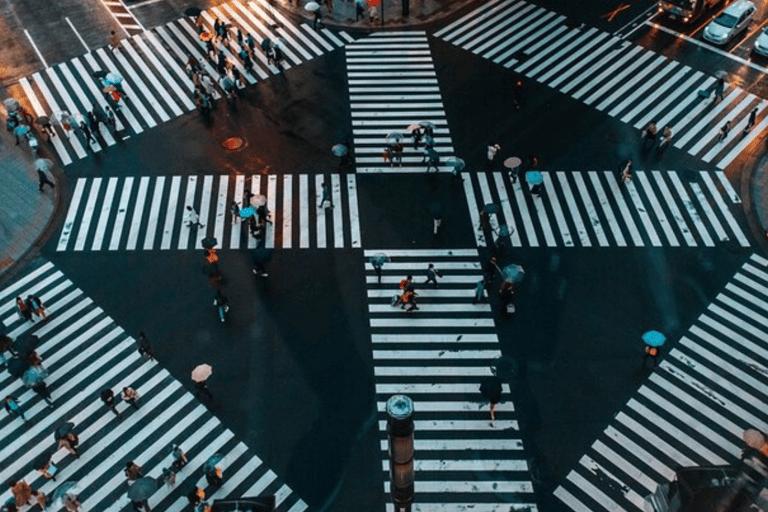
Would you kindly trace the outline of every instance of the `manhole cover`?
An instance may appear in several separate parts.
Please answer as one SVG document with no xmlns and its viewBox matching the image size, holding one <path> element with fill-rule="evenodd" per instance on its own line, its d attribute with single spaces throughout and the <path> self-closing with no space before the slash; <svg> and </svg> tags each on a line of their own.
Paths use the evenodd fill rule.
<svg viewBox="0 0 768 512">
<path fill-rule="evenodd" d="M 240 137 L 230 137 L 225 139 L 222 143 L 222 147 L 226 150 L 233 151 L 241 149 L 245 144 L 245 140 Z"/>
</svg>

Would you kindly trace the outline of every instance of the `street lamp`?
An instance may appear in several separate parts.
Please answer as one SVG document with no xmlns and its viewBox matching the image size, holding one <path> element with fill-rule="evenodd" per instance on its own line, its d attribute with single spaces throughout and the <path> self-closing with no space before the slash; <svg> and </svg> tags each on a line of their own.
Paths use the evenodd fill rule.
<svg viewBox="0 0 768 512">
<path fill-rule="evenodd" d="M 414 494 L 414 480 L 415 476 L 414 459 L 414 440 L 413 403 L 411 399 L 404 395 L 394 395 L 386 402 L 386 410 L 388 417 L 387 425 L 389 445 L 390 475 L 390 491 L 396 512 L 410 512 Z"/>
</svg>

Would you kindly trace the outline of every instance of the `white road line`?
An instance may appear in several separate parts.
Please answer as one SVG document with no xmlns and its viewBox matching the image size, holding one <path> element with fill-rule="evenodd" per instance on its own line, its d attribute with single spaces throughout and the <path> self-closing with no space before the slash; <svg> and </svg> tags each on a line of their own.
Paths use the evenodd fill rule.
<svg viewBox="0 0 768 512">
<path fill-rule="evenodd" d="M 647 208 L 645 207 L 633 182 L 630 180 L 624 184 L 632 200 L 635 210 L 644 226 L 653 246 L 658 247 L 662 245 L 661 241 L 657 234 L 648 214 Z"/>
<path fill-rule="evenodd" d="M 127 215 L 129 201 L 133 186 L 134 181 L 134 177 L 126 177 L 123 186 L 113 227 L 109 250 L 113 251 L 118 249 L 123 230 L 124 223 Z"/>
<path fill-rule="evenodd" d="M 79 178 L 77 181 L 68 212 L 64 222 L 61 235 L 57 247 L 57 251 L 63 251 L 67 249 L 67 246 L 71 236 L 74 231 L 74 224 L 87 180 L 86 178 Z"/>
<path fill-rule="evenodd" d="M 275 218 L 276 216 L 277 175 L 268 175 L 267 192 L 267 209 Z M 274 248 L 275 244 L 275 226 L 274 222 L 278 220 L 273 217 L 273 224 L 267 224 L 265 238 L 265 248 Z"/>
<path fill-rule="evenodd" d="M 92 76 L 85 68 L 78 58 L 74 58 L 71 62 L 80 75 L 82 80 L 88 88 L 92 97 L 104 111 L 108 104 L 101 91 L 95 84 Z M 133 115 L 129 108 L 123 103 L 120 110 L 133 129 L 135 133 L 140 133 L 144 130 Z M 101 68 L 94 58 L 90 53 L 84 56 L 89 65 L 94 72 Z M 115 115 L 116 127 L 118 131 L 122 132 L 125 127 L 119 116 Z"/>
<path fill-rule="evenodd" d="M 37 116 L 44 116 L 49 115 L 37 98 L 27 78 L 19 78 L 19 84 L 22 88 Z M 62 161 L 62 165 L 66 166 L 73 162 L 61 141 L 60 132 L 58 136 L 51 138 L 54 148 Z M 53 123 L 55 116 L 51 112 L 50 118 Z"/>
<path fill-rule="evenodd" d="M 150 178 L 146 176 L 140 179 L 136 201 L 134 207 L 134 213 L 132 218 L 130 230 L 126 247 L 126 250 L 135 250 L 137 245 L 139 233 L 141 228 L 141 224 Z"/>
<path fill-rule="evenodd" d="M 603 230 L 599 216 L 595 207 L 589 195 L 588 190 L 581 174 L 582 173 L 575 173 L 572 175 L 576 185 L 576 189 L 579 193 L 582 203 L 586 210 L 588 220 L 598 240 L 600 246 L 604 247 L 609 245 L 609 242 Z"/>
<path fill-rule="evenodd" d="M 36 84 L 37 85 L 46 101 L 50 106 L 53 112 L 58 113 L 64 110 L 59 107 L 49 89 L 39 73 L 34 73 L 33 78 Z M 80 159 L 85 158 L 87 154 L 76 135 L 74 132 L 68 140 L 75 150 L 75 152 Z M 72 114 L 75 112 L 69 112 Z"/>
<path fill-rule="evenodd" d="M 349 219 L 350 227 L 351 247 L 356 248 L 361 248 L 361 237 L 358 205 L 356 176 L 350 173 L 347 177 L 347 189 L 348 197 Z"/>
<path fill-rule="evenodd" d="M 602 208 L 603 213 L 607 219 L 607 223 L 619 247 L 626 247 L 627 244 L 621 231 L 618 219 L 614 215 L 607 196 L 600 181 L 599 176 L 596 171 L 589 171 L 588 175 L 598 198 L 598 200 Z"/>
<path fill-rule="evenodd" d="M 261 189 L 261 183 L 260 176 L 256 175 L 251 177 L 251 184 L 250 191 L 255 194 L 259 194 Z M 257 240 L 253 236 L 247 235 L 248 243 L 248 248 L 252 249 L 257 247 Z M 250 205 L 244 203 L 243 207 Z"/>
<path fill-rule="evenodd" d="M 288 249 L 292 248 L 292 209 L 293 205 L 292 198 L 293 194 L 292 185 L 292 175 L 288 174 L 283 176 L 283 193 L 282 234 L 282 247 Z"/>
<path fill-rule="evenodd" d="M 665 77 L 670 73 L 679 65 L 679 62 L 670 60 L 665 62 L 660 71 L 653 76 L 653 80 L 644 80 L 642 85 L 637 86 L 633 89 L 632 94 L 628 96 L 607 114 L 612 117 L 618 117 L 621 113 L 626 108 L 639 98 L 647 98 L 649 89 L 652 89 L 651 95 L 655 95 L 657 89 L 666 89 L 666 84 L 670 81 Z M 677 83 L 676 79 L 673 83 Z"/>
<path fill-rule="evenodd" d="M 302 173 L 299 177 L 299 199 L 298 197 L 300 211 L 299 212 L 299 248 L 308 248 L 309 246 L 310 233 L 311 227 L 309 221 L 309 209 L 314 203 L 314 198 L 311 198 L 308 183 L 308 175 Z"/>
<path fill-rule="evenodd" d="M 704 212 L 708 219 L 710 224 L 715 231 L 720 241 L 730 240 L 729 238 L 710 205 L 709 202 L 698 183 L 690 183 L 691 189 L 701 208 Z"/>
<path fill-rule="evenodd" d="M 672 216 L 678 224 L 678 227 L 689 247 L 696 246 L 697 244 L 695 239 L 692 234 L 690 229 L 685 222 L 684 218 L 675 201 L 670 199 L 673 197 L 660 171 L 652 171 L 653 178 L 660 190 L 661 196 L 669 199 L 665 202 L 672 212 Z"/>
<path fill-rule="evenodd" d="M 66 63 L 63 63 L 58 66 L 62 74 L 74 91 L 81 103 L 85 108 L 88 113 L 95 110 L 94 105 L 79 85 Z M 115 141 L 108 129 L 103 123 L 99 123 L 99 132 L 108 146 L 114 145 Z M 93 133 L 94 138 L 99 134 Z"/>
<path fill-rule="evenodd" d="M 500 200 L 500 205 L 506 222 L 510 229 L 510 237 L 513 247 L 521 247 L 521 243 L 520 234 L 516 224 L 514 216 L 510 203 L 510 195 L 507 190 L 504 182 L 502 173 L 494 173 L 494 179 Z M 470 179 L 465 177 L 465 181 Z"/>
<path fill-rule="evenodd" d="M 568 93 L 583 81 L 598 71 L 596 81 L 598 82 L 610 72 L 615 69 L 626 60 L 628 45 L 612 38 L 607 38 L 601 46 L 591 51 L 582 59 L 576 64 L 564 70 L 555 77 L 549 84 L 550 87 L 557 88 L 564 82 L 566 83 L 559 90 L 564 93 Z M 610 63 L 609 58 L 613 60 L 606 70 L 599 72 L 601 64 L 606 63 Z"/>
<path fill-rule="evenodd" d="M 708 172 L 700 171 L 700 175 L 704 183 L 708 189 L 713 199 L 722 213 L 726 221 L 742 247 L 749 247 L 750 243 L 743 233 L 738 223 L 723 200 L 722 196 L 715 185 Z"/>
<path fill-rule="evenodd" d="M 48 66 L 46 62 L 28 31 L 24 28 L 24 32 L 28 39 L 29 39 L 30 43 L 38 56 L 38 57 L 43 64 L 44 68 L 48 68 Z"/>
<path fill-rule="evenodd" d="M 124 80 L 122 83 L 123 88 L 129 95 L 129 99 L 132 99 L 131 103 L 142 117 L 147 126 L 151 128 L 157 126 L 157 123 L 149 112 L 144 106 L 144 103 L 135 91 L 131 85 Z M 109 69 L 117 69 L 103 48 L 99 48 L 95 52 L 107 65 Z M 125 114 L 127 103 L 127 99 L 123 98 L 121 102 L 121 109 Z M 150 96 L 151 101 L 149 101 L 157 111 L 157 106 L 155 100 Z M 160 117 L 165 121 L 169 119 L 166 113 L 164 117 Z M 93 54 L 87 54 L 85 58 L 92 57 Z M 121 61 L 125 62 L 125 57 L 120 57 Z M 144 90 L 143 84 L 137 84 Z M 134 73 L 130 73 L 133 78 Z"/>
<path fill-rule="evenodd" d="M 87 52 L 88 52 L 92 51 L 90 49 L 85 42 L 70 20 L 69 17 L 65 17 L 65 20 L 68 24 L 72 30 Z"/>
<path fill-rule="evenodd" d="M 200 202 L 199 213 L 201 224 L 204 222 L 203 228 L 196 226 L 186 228 L 189 234 L 194 236 L 196 239 L 194 243 L 195 248 L 199 250 L 203 250 L 202 241 L 204 237 L 200 235 L 205 226 L 210 226 L 212 220 L 209 214 L 211 207 L 213 184 L 214 177 L 211 175 L 205 175 L 203 181 L 203 185 Z M 197 210 L 194 205 L 190 205 L 196 210 Z"/>
<path fill-rule="evenodd" d="M 723 171 L 715 171 L 715 174 L 725 190 L 732 203 L 737 204 L 741 204 L 741 199 L 738 194 L 733 187 L 727 177 Z"/>
<path fill-rule="evenodd" d="M 330 177 L 331 179 L 331 193 L 333 197 L 335 207 L 333 209 L 334 248 L 344 248 L 344 231 L 342 210 L 343 206 L 342 194 L 340 176 L 336 173 L 332 173 Z"/>
<path fill-rule="evenodd" d="M 173 176 L 171 179 L 171 184 L 169 193 L 164 226 L 160 249 L 162 250 L 166 250 L 170 249 L 174 230 L 176 223 L 176 219 L 175 218 L 181 182 L 181 176 Z"/>
<path fill-rule="evenodd" d="M 146 70 L 146 66 L 127 39 L 123 41 L 121 46 L 122 50 L 113 52 L 113 55 L 130 77 L 130 80 L 124 80 L 122 85 L 129 94 L 135 94 L 134 86 L 139 89 L 161 119 L 165 122 L 169 121 L 171 117 L 157 99 L 162 98 L 176 116 L 181 115 L 182 111 L 169 97 L 166 91 L 160 87 L 157 80 L 153 77 L 151 73 L 147 74 L 149 83 L 155 92 L 152 91 L 142 78 L 138 71 L 135 69 L 124 55 L 127 52 L 138 68 Z"/>
<path fill-rule="evenodd" d="M 74 248 L 75 251 L 82 251 L 85 245 L 94 211 L 96 207 L 96 203 L 99 195 L 102 178 L 98 177 L 92 180 L 88 199 L 86 203 L 84 213 L 80 225 Z"/>
<path fill-rule="evenodd" d="M 230 241 L 230 249 L 240 249 L 240 238 L 245 221 L 238 216 L 233 216 L 231 220 Z M 241 175 L 237 175 L 235 178 L 235 187 L 233 201 L 239 203 L 238 198 L 242 198 L 244 193 L 245 183 L 245 176 Z M 240 204 L 237 207 L 244 207 L 244 205 Z M 223 241 L 221 246 L 224 246 Z"/>
<path fill-rule="evenodd" d="M 569 185 L 566 173 L 562 172 L 556 172 L 555 174 L 561 187 L 568 208 L 568 212 L 571 216 L 576 226 L 576 231 L 578 235 L 582 247 L 591 247 L 591 241 L 588 235 L 587 231 L 580 214 L 573 194 Z"/>
<path fill-rule="evenodd" d="M 714 246 L 714 241 L 710 236 L 706 227 L 703 223 L 695 207 L 694 203 L 688 194 L 677 173 L 668 173 L 670 179 L 690 217 L 706 246 Z"/>
<path fill-rule="evenodd" d="M 555 188 L 549 172 L 542 173 L 544 181 L 544 185 L 547 191 L 547 196 L 550 201 L 558 228 L 560 232 L 561 239 L 566 247 L 571 247 L 574 245 L 573 240 L 557 195 L 557 192 Z"/>
<path fill-rule="evenodd" d="M 139 35 L 134 35 L 132 38 L 134 42 L 142 51 L 142 52 L 153 65 L 161 77 L 163 77 L 170 88 L 176 95 L 188 111 L 194 110 L 195 106 L 188 94 L 183 91 L 180 86 L 178 81 L 171 77 L 167 70 L 168 66 L 182 76 L 181 82 L 186 83 L 190 82 L 176 63 L 169 65 L 167 60 L 164 66 L 155 56 L 155 51 L 151 50 Z M 167 99 L 166 101 L 177 116 L 182 115 L 182 110 L 170 98 L 170 96 L 164 89 L 161 94 Z M 132 47 L 128 46 L 131 54 L 135 60 L 140 58 Z M 146 67 L 145 72 L 152 76 L 156 76 L 158 74 Z M 156 90 L 161 91 L 159 85 L 156 85 Z"/>
<path fill-rule="evenodd" d="M 99 216 L 99 220 L 97 225 L 91 250 L 96 251 L 101 250 L 102 245 L 105 235 L 111 209 L 114 204 L 113 198 L 116 190 L 116 186 L 118 181 L 118 177 L 110 177 L 107 185 L 107 189 L 104 197 L 102 201 L 102 208 Z"/>
<path fill-rule="evenodd" d="M 181 206 L 182 215 L 179 236 L 178 249 L 187 249 L 189 244 L 190 229 L 186 227 L 186 222 L 184 222 L 184 217 L 187 213 L 186 206 L 194 206 L 195 202 L 195 194 L 198 176 L 190 175 L 187 180 L 185 200 Z"/>
<path fill-rule="evenodd" d="M 661 226 L 671 246 L 675 247 L 679 247 L 680 244 L 672 229 L 664 211 L 651 186 L 650 182 L 647 178 L 646 173 L 642 171 L 639 171 L 635 173 L 652 207 L 658 222 Z"/>
<path fill-rule="evenodd" d="M 622 100 L 614 108 L 619 112 L 625 108 L 630 103 L 640 96 L 638 92 L 638 83 L 642 81 L 646 83 L 652 81 L 646 78 L 649 73 L 654 72 L 653 80 L 660 80 L 663 75 L 663 65 L 666 57 L 660 55 L 654 60 L 649 62 L 636 71 L 634 70 L 627 72 L 620 80 L 621 86 L 613 91 L 596 106 L 597 110 L 602 111 L 618 100 Z M 651 58 L 654 54 L 649 52 Z M 662 67 L 662 72 L 657 68 Z M 627 94 L 630 88 L 632 92 Z M 644 63 L 642 59 L 639 60 Z"/>
<path fill-rule="evenodd" d="M 688 66 L 682 65 L 675 75 L 670 78 L 659 83 L 650 81 L 647 83 L 652 87 L 652 92 L 648 94 L 644 92 L 641 93 L 644 99 L 639 104 L 624 115 L 621 119 L 621 121 L 629 124 L 640 112 L 647 112 L 650 105 L 657 105 L 661 96 L 669 96 L 667 90 L 677 85 L 690 70 Z M 671 65 L 667 68 L 672 69 L 677 66 L 682 64 L 676 61 L 671 61 Z M 681 88 L 688 88 L 685 84 Z"/>
<path fill-rule="evenodd" d="M 695 71 L 682 86 L 675 87 L 670 92 L 665 94 L 658 101 L 654 102 L 652 110 L 644 110 L 633 126 L 637 129 L 645 128 L 643 127 L 651 121 L 657 122 L 658 116 L 664 112 L 665 114 L 671 105 L 677 105 L 673 110 L 677 113 L 685 107 L 680 104 L 687 104 L 684 100 L 687 96 L 691 87 L 698 83 L 697 88 L 706 87 L 711 78 L 698 71 Z M 658 125 L 663 126 L 669 123 L 663 123 L 659 122 Z M 669 116 L 664 119 L 673 119 L 675 116 Z"/>
<path fill-rule="evenodd" d="M 149 215 L 147 218 L 147 227 L 143 249 L 148 251 L 154 247 L 156 230 L 159 219 L 159 214 L 163 196 L 165 180 L 165 176 L 160 176 L 155 179 L 155 186 L 150 209 Z"/>
<path fill-rule="evenodd" d="M 227 215 L 227 195 L 229 183 L 229 176 L 225 174 L 219 176 L 219 188 L 217 196 L 217 204 L 215 221 L 213 235 L 221 245 L 223 247 L 224 226 Z"/>
<path fill-rule="evenodd" d="M 326 210 L 325 206 L 319 208 L 319 203 L 322 191 L 322 184 L 325 178 L 321 175 L 315 175 L 315 184 L 314 207 L 317 213 L 316 217 L 317 231 L 317 248 L 325 248 L 327 240 L 326 237 Z"/>
</svg>

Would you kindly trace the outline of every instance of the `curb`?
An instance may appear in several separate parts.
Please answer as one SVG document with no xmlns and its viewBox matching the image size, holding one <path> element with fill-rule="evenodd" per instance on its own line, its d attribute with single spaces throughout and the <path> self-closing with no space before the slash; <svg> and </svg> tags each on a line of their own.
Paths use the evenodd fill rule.
<svg viewBox="0 0 768 512">
<path fill-rule="evenodd" d="M 765 204 L 755 202 L 755 198 L 752 193 L 753 187 L 757 186 L 757 180 L 765 176 L 768 180 L 768 155 L 764 154 L 760 157 L 752 156 L 743 159 L 743 162 L 736 171 L 741 173 L 741 183 L 740 192 L 743 199 L 743 210 L 750 229 L 758 245 L 764 254 L 768 254 L 768 237 L 766 234 L 766 228 L 760 218 L 760 212 L 764 212 L 766 220 L 768 220 L 768 202 Z M 761 145 L 764 144 L 764 137 L 753 143 Z"/>
</svg>

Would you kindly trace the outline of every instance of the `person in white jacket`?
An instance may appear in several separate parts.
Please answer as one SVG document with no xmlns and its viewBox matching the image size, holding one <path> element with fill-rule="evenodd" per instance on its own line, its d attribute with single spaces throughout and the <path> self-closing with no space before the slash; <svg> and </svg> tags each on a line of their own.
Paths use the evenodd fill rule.
<svg viewBox="0 0 768 512">
<path fill-rule="evenodd" d="M 204 225 L 200 223 L 199 215 L 192 206 L 187 206 L 186 208 L 187 212 L 184 219 L 187 225 L 187 227 L 191 228 L 195 226 L 204 227 Z"/>
</svg>

